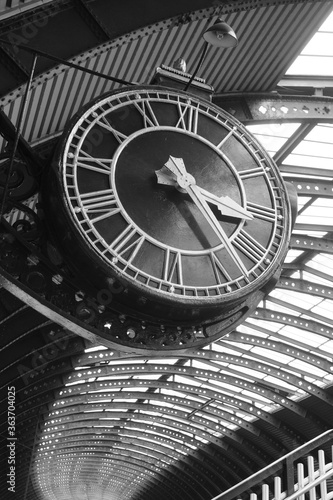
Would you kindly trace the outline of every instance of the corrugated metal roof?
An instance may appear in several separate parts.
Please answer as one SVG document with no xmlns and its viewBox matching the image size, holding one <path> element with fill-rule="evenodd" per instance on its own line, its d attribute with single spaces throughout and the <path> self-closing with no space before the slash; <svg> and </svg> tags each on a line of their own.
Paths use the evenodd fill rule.
<svg viewBox="0 0 333 500">
<path fill-rule="evenodd" d="M 314 2 L 267 6 L 245 11 L 230 13 L 223 17 L 234 29 L 239 39 L 239 44 L 235 50 L 228 49 L 222 50 L 210 47 L 199 76 L 205 77 L 206 81 L 218 92 L 230 91 L 251 92 L 272 90 L 279 80 L 325 14 L 332 8 L 331 2 Z M 156 67 L 162 64 L 172 65 L 175 59 L 182 57 L 187 61 L 189 73 L 194 70 L 203 46 L 201 35 L 213 21 L 208 18 L 197 15 L 189 24 L 173 25 L 168 22 L 164 24 L 158 24 L 104 44 L 76 58 L 72 61 L 84 67 L 131 82 L 149 83 Z M 28 141 L 35 142 L 61 132 L 68 119 L 82 106 L 90 100 L 110 90 L 117 88 L 120 85 L 66 66 L 60 66 L 34 79 L 24 131 L 24 135 Z M 13 122 L 16 122 L 23 89 L 19 89 L 0 99 L 0 104 Z"/>
</svg>

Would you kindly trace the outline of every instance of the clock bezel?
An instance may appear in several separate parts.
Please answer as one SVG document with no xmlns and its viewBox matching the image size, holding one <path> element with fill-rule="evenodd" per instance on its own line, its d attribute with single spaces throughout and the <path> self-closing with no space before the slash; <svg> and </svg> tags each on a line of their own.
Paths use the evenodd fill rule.
<svg viewBox="0 0 333 500">
<path fill-rule="evenodd" d="M 79 267 L 92 263 L 92 274 L 96 274 L 97 280 L 92 280 L 94 285 L 98 287 L 98 282 L 104 287 L 114 283 L 114 279 L 118 280 L 127 291 L 128 296 L 145 298 L 156 302 L 160 305 L 165 304 L 180 308 L 189 306 L 191 308 L 199 306 L 208 307 L 209 311 L 216 310 L 221 304 L 241 302 L 242 299 L 265 285 L 280 267 L 287 250 L 287 245 L 291 229 L 289 199 L 283 187 L 283 180 L 277 168 L 272 160 L 262 147 L 241 123 L 219 107 L 194 95 L 165 87 L 155 86 L 134 86 L 109 93 L 91 102 L 72 119 L 66 128 L 57 151 L 54 164 L 56 167 L 57 189 L 62 195 L 62 213 L 65 217 L 66 223 L 62 222 L 57 225 L 62 227 L 69 226 L 81 243 L 80 252 Z M 105 103 L 112 99 L 117 99 L 121 101 L 121 97 L 136 94 L 146 97 L 151 92 L 185 98 L 213 110 L 216 114 L 230 121 L 230 129 L 234 129 L 236 123 L 238 130 L 242 132 L 244 137 L 249 138 L 251 144 L 255 146 L 269 168 L 273 168 L 275 178 L 279 184 L 281 195 L 281 203 L 285 214 L 284 229 L 281 237 L 281 241 L 272 261 L 261 275 L 245 287 L 225 294 L 196 296 L 175 294 L 169 291 L 151 289 L 143 283 L 133 280 L 117 268 L 102 260 L 100 255 L 92 245 L 87 247 L 88 240 L 77 226 L 77 219 L 73 213 L 72 207 L 64 193 L 66 187 L 63 176 L 59 173 L 64 163 L 64 159 L 68 152 L 69 146 L 75 134 L 74 130 Z M 82 135 L 78 145 L 82 145 L 85 135 Z M 128 102 L 124 101 L 119 103 L 119 108 Z M 249 150 L 245 140 L 241 143 Z M 148 129 L 143 129 L 142 133 L 146 133 Z M 120 149 L 116 154 L 120 154 Z M 226 156 L 226 161 L 230 163 Z M 253 151 L 250 151 L 253 157 Z"/>
</svg>

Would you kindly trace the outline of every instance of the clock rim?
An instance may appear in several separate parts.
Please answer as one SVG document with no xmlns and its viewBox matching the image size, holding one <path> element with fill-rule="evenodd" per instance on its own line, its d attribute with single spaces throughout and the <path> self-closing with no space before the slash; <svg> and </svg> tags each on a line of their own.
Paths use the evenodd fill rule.
<svg viewBox="0 0 333 500">
<path fill-rule="evenodd" d="M 154 301 L 173 306 L 197 306 L 218 308 L 221 304 L 243 300 L 256 290 L 264 288 L 267 283 L 281 266 L 288 250 L 288 243 L 291 232 L 291 218 L 290 201 L 284 186 L 284 181 L 278 168 L 272 159 L 258 141 L 246 128 L 242 123 L 222 108 L 191 93 L 159 85 L 133 85 L 108 92 L 89 102 L 75 114 L 67 124 L 57 146 L 52 165 L 56 175 L 58 195 L 60 195 L 62 211 L 67 223 L 81 243 L 80 249 L 89 264 L 92 256 L 97 260 L 99 275 L 106 277 L 101 287 L 108 286 L 109 281 L 115 279 L 126 288 L 130 287 L 134 293 L 139 293 Z M 165 291 L 151 288 L 144 284 L 132 279 L 115 267 L 112 267 L 102 260 L 101 256 L 83 235 L 81 231 L 77 226 L 77 221 L 73 216 L 70 204 L 64 193 L 66 187 L 63 182 L 62 169 L 62 160 L 73 130 L 79 121 L 92 113 L 94 109 L 100 106 L 109 99 L 124 94 L 128 95 L 129 92 L 148 94 L 152 92 L 158 92 L 186 98 L 215 110 L 218 115 L 223 115 L 244 132 L 246 136 L 250 136 L 252 143 L 257 146 L 264 157 L 269 167 L 273 168 L 275 177 L 281 189 L 282 201 L 285 211 L 285 217 L 284 228 L 279 247 L 267 269 L 256 279 L 244 287 L 227 293 L 204 296 L 198 296 L 175 294 Z M 92 284 L 97 287 L 96 283 Z"/>
</svg>

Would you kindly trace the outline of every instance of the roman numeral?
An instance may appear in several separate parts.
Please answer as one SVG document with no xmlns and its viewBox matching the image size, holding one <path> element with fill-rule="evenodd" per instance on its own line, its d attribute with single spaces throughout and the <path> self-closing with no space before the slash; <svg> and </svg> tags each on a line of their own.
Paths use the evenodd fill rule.
<svg viewBox="0 0 333 500">
<path fill-rule="evenodd" d="M 247 209 L 256 219 L 260 219 L 273 223 L 276 221 L 276 214 L 275 209 L 274 209 L 257 204 L 248 201 L 247 205 Z"/>
<path fill-rule="evenodd" d="M 137 109 L 140 113 L 143 118 L 144 128 L 159 126 L 159 123 L 153 110 L 149 101 L 147 100 L 142 100 L 138 102 L 134 100 L 134 104 Z"/>
<path fill-rule="evenodd" d="M 242 228 L 233 242 L 234 245 L 255 263 L 258 263 L 264 256 L 266 252 L 266 248 L 264 247 L 251 236 L 244 230 Z"/>
<path fill-rule="evenodd" d="M 119 143 L 121 145 L 128 136 L 126 135 L 114 128 L 104 116 L 101 116 L 97 121 L 96 123 L 101 127 L 111 132 Z"/>
<path fill-rule="evenodd" d="M 139 235 L 134 227 L 130 225 L 128 225 L 113 242 L 110 246 L 118 255 L 124 257 L 128 263 L 132 261 L 136 256 L 145 240 L 145 238 L 143 235 Z"/>
<path fill-rule="evenodd" d="M 171 252 L 167 248 L 165 255 L 164 265 L 163 272 L 163 280 L 181 285 L 183 284 L 183 276 L 182 267 L 181 252 Z"/>
<path fill-rule="evenodd" d="M 264 175 L 265 172 L 263 167 L 259 166 L 254 168 L 245 170 L 238 172 L 239 175 L 242 180 L 250 178 L 258 177 Z"/>
<path fill-rule="evenodd" d="M 220 260 L 214 252 L 210 252 L 210 258 L 211 260 L 214 273 L 217 284 L 221 284 L 225 281 L 231 281 L 231 278 Z M 223 282 L 221 281 L 221 277 L 223 277 Z"/>
<path fill-rule="evenodd" d="M 112 189 L 106 189 L 108 190 L 97 191 L 81 194 L 81 201 L 83 209 L 89 216 L 91 222 L 95 223 L 101 220 L 109 217 L 121 211 L 117 204 L 117 202 L 114 194 Z M 96 214 L 95 216 L 91 216 L 92 214 Z"/>
<path fill-rule="evenodd" d="M 177 106 L 180 117 L 176 125 L 176 127 L 187 131 L 192 133 L 197 134 L 198 124 L 199 110 L 190 105 L 185 105 L 187 106 L 181 105 L 178 101 Z"/>
<path fill-rule="evenodd" d="M 97 172 L 103 174 L 110 174 L 112 159 L 97 158 L 93 157 L 85 151 L 81 150 L 80 154 L 77 158 L 77 165 L 78 167 Z"/>
</svg>

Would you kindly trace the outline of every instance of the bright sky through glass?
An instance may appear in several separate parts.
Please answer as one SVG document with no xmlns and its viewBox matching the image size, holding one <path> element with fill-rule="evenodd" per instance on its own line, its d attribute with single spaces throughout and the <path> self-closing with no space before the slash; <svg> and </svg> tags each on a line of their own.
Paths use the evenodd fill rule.
<svg viewBox="0 0 333 500">
<path fill-rule="evenodd" d="M 286 172 L 292 166 L 302 167 L 303 175 L 307 175 L 309 180 L 321 177 L 324 170 L 328 171 L 322 181 L 332 182 L 333 173 L 333 124 L 322 123 L 315 126 L 301 142 L 295 141 L 295 146 L 282 163 Z M 323 323 L 333 324 L 332 299 L 292 290 L 283 290 L 278 287 L 267 298 L 265 307 L 272 311 L 276 311 L 276 315 L 293 318 L 298 317 L 300 322 L 305 318 L 314 318 Z M 307 75 L 320 77 L 333 76 L 333 12 L 327 19 L 285 74 L 302 77 Z M 327 337 L 277 322 L 275 330 L 273 320 L 269 324 L 269 331 L 266 322 L 254 317 L 248 320 L 247 325 L 240 326 L 237 330 L 252 335 L 254 339 L 259 335 L 275 341 L 285 337 L 299 349 L 307 350 L 320 356 L 321 351 L 327 352 L 333 349 Z M 327 226 L 327 233 L 331 231 L 333 226 L 332 198 L 319 197 L 299 197 L 299 214 L 295 223 L 310 227 L 306 234 L 315 238 L 324 238 L 326 233 L 318 232 L 318 227 Z M 292 138 L 301 123 L 283 123 L 278 124 L 258 125 L 248 126 L 249 130 L 254 134 L 272 157 Z M 305 370 L 309 377 L 319 385 L 324 385 L 332 381 L 332 375 L 322 372 L 316 367 L 301 362 L 293 356 L 276 359 L 286 370 Z M 307 262 L 308 269 L 313 269 L 331 279 L 333 265 L 332 255 L 316 255 Z M 291 249 L 285 261 L 288 265 L 307 252 Z M 307 276 L 294 276 L 312 283 L 321 280 L 315 274 Z M 254 346 L 249 353 L 259 354 L 258 347 Z M 296 226 L 295 234 L 304 234 L 304 230 L 298 231 Z M 330 290 L 333 284 L 331 280 L 326 283 Z M 301 391 L 295 397 L 301 396 Z M 292 304 L 291 310 L 287 305 Z M 267 381 L 268 377 L 262 379 Z"/>
<path fill-rule="evenodd" d="M 300 143 L 295 142 L 295 146 L 282 163 L 285 172 L 294 167 L 302 167 L 302 175 L 307 175 L 309 179 L 320 176 L 316 169 L 320 169 L 321 173 L 327 171 L 327 177 L 325 174 L 322 180 L 331 182 L 333 169 L 333 125 L 329 123 L 320 123 L 313 128 Z M 333 76 L 333 11 L 287 71 L 286 75 L 304 76 L 308 75 L 320 77 Z M 327 232 L 331 231 L 333 224 L 333 212 L 330 198 L 315 197 L 306 199 L 302 196 L 299 200 L 299 213 L 296 223 L 310 226 L 307 234 L 319 238 L 324 236 L 325 232 L 320 232 L 319 227 L 324 231 L 327 226 Z M 249 130 L 254 134 L 273 158 L 297 130 L 300 124 L 284 122 L 278 124 L 258 125 L 248 126 Z M 302 252 L 290 249 L 285 262 L 290 263 L 300 256 Z M 296 225 L 294 235 L 299 232 Z"/>
<path fill-rule="evenodd" d="M 333 76 L 333 13 L 326 19 L 326 20 L 301 53 L 287 71 L 286 74 L 288 75 Z"/>
</svg>

